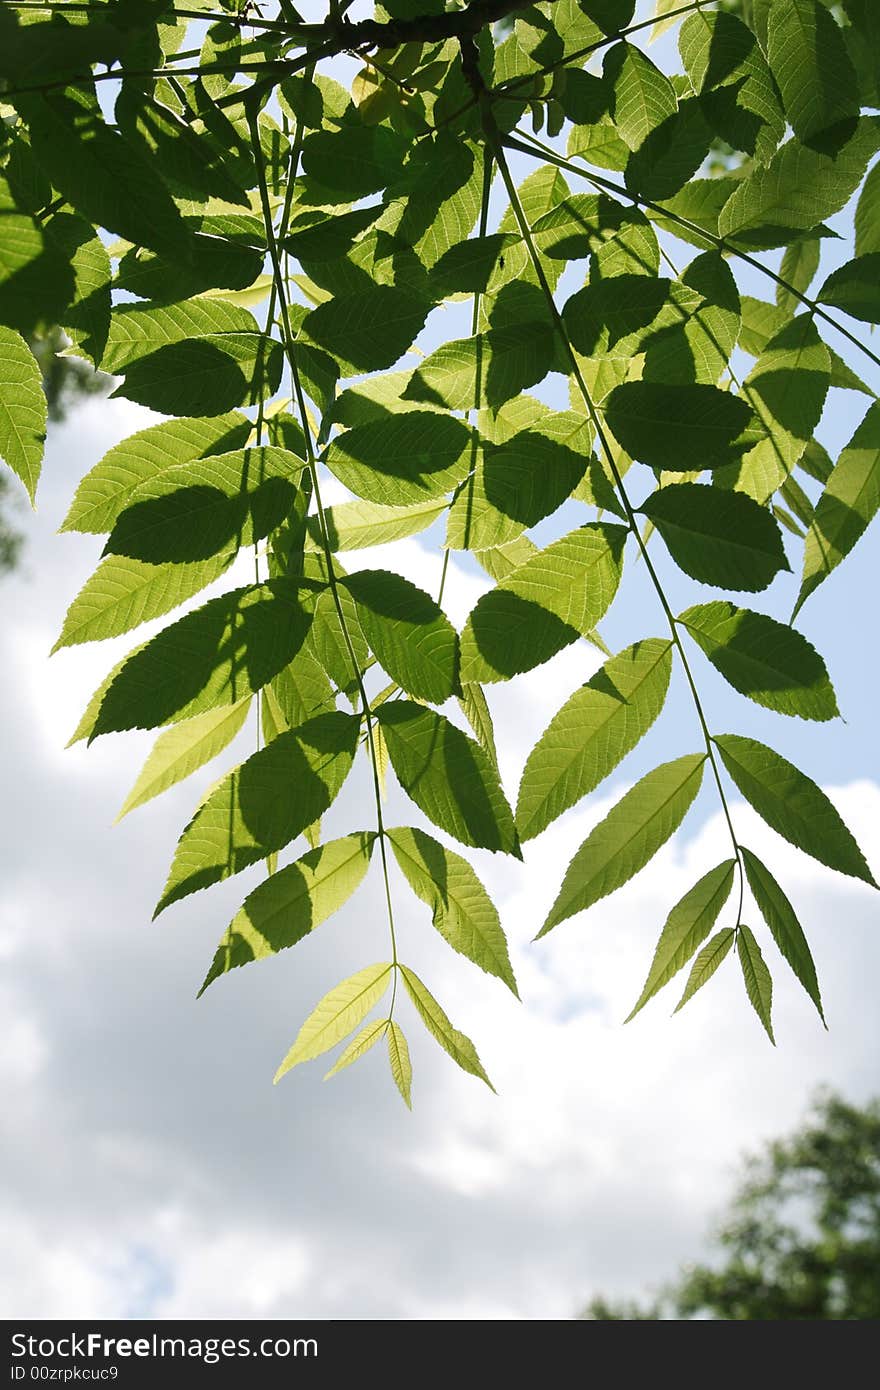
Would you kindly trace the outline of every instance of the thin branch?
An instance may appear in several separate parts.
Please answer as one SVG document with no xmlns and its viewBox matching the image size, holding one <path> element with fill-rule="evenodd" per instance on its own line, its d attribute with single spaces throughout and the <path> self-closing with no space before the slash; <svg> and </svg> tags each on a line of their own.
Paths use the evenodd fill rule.
<svg viewBox="0 0 880 1390">
<path fill-rule="evenodd" d="M 759 271 L 785 290 L 857 348 L 879 368 L 880 358 L 857 337 L 814 300 L 791 284 L 770 267 L 729 240 L 711 232 L 657 203 L 567 159 L 525 132 L 518 131 L 515 137 L 510 135 L 504 137 L 507 146 L 535 158 L 541 156 L 560 168 L 578 175 L 598 188 L 612 193 L 631 202 L 635 206 L 649 210 L 700 237 L 720 251 L 731 255 Z"/>
<path fill-rule="evenodd" d="M 307 461 L 311 477 L 329 586 L 360 698 L 367 732 L 374 789 L 378 838 L 383 869 L 394 972 L 394 989 L 396 994 L 398 956 L 388 865 L 379 766 L 371 708 L 363 676 L 341 602 L 326 514 L 321 495 L 317 463 L 306 404 L 296 358 L 295 342 L 291 327 L 286 288 L 273 221 L 264 160 L 259 137 L 258 117 L 255 105 L 248 104 L 248 119 L 258 172 L 260 196 L 269 252 L 281 315 L 285 351 L 289 364 L 306 444 Z M 391 1005 L 393 1011 L 394 994 Z"/>
<path fill-rule="evenodd" d="M 462 61 L 466 76 L 479 99 L 486 138 L 492 149 L 506 188 L 513 212 L 557 333 L 569 360 L 572 372 L 586 410 L 608 462 L 615 486 L 626 513 L 628 525 L 638 547 L 664 613 L 688 683 L 733 846 L 741 878 L 743 874 L 741 855 L 703 706 L 678 629 L 677 622 L 639 529 L 636 517 L 602 421 L 586 382 L 557 305 L 507 162 L 501 135 L 492 112 L 488 91 L 483 86 L 475 47 L 462 45 Z"/>
</svg>

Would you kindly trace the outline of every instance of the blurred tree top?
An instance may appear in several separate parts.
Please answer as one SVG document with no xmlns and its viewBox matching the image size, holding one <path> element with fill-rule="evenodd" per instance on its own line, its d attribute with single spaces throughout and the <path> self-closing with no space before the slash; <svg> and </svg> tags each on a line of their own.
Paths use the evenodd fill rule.
<svg viewBox="0 0 880 1390">
<path fill-rule="evenodd" d="M 730 1320 L 866 1320 L 880 1317 L 880 1101 L 859 1109 L 833 1094 L 820 1097 L 808 1122 L 791 1136 L 769 1144 L 763 1153 L 747 1161 L 744 1176 L 715 1238 L 719 1257 L 710 1264 L 686 1268 L 653 1305 L 614 1304 L 595 1298 L 582 1315 L 587 1320 L 638 1320 L 664 1318 Z"/>
</svg>

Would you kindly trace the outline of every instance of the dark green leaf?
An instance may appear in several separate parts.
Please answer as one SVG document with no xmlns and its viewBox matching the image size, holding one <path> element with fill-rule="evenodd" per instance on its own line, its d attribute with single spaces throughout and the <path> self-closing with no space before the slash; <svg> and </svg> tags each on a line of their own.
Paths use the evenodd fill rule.
<svg viewBox="0 0 880 1390">
<path fill-rule="evenodd" d="M 406 352 L 424 325 L 428 310 L 426 301 L 390 285 L 373 285 L 367 282 L 368 287 L 349 294 L 341 294 L 312 310 L 303 321 L 302 332 L 310 341 L 330 354 L 340 364 L 343 376 L 390 367 Z"/>
<path fill-rule="evenodd" d="M 485 404 L 495 409 L 543 379 L 554 364 L 554 337 L 552 327 L 545 322 L 531 322 L 491 329 L 478 336 L 448 342 L 438 348 L 416 369 L 404 394 L 405 399 L 453 409 L 466 409 Z"/>
<path fill-rule="evenodd" d="M 129 497 L 110 534 L 104 551 L 152 563 L 196 561 L 254 544 L 279 526 L 292 509 L 304 462 L 284 449 L 259 446 L 212 456 L 169 467 L 140 484 Z"/>
<path fill-rule="evenodd" d="M 737 735 L 723 735 L 714 739 L 726 768 L 739 790 L 771 828 L 802 850 L 827 866 L 877 886 L 859 847 L 830 800 L 814 782 L 780 755 L 757 741 Z"/>
<path fill-rule="evenodd" d="M 444 717 L 407 700 L 380 705 L 375 714 L 385 736 L 392 766 L 402 787 L 432 822 L 467 845 L 520 855 L 512 813 L 505 798 L 496 769 L 482 748 Z"/>
<path fill-rule="evenodd" d="M 862 255 L 848 262 L 830 275 L 823 284 L 816 297 L 819 302 L 838 308 L 855 318 L 873 324 L 880 322 L 880 251 Z"/>
<path fill-rule="evenodd" d="M 692 483 L 679 483 L 665 486 L 651 495 L 639 510 L 655 525 L 679 567 L 692 578 L 724 588 L 757 591 L 767 587 L 778 572 L 790 569 L 786 559 L 779 527 L 769 512 L 744 494 Z"/>
<path fill-rule="evenodd" d="M 834 157 L 807 147 L 794 138 L 782 146 L 766 166 L 756 168 L 749 176 L 740 181 L 724 206 L 718 225 L 719 234 L 745 245 L 762 248 L 789 244 L 793 232 L 815 228 L 843 207 L 861 183 L 867 164 L 880 145 L 880 133 L 867 118 L 863 118 L 854 134 Z"/>
<path fill-rule="evenodd" d="M 752 420 L 752 411 L 745 401 L 712 385 L 671 385 L 642 381 L 624 383 L 613 390 L 606 403 L 606 420 L 618 441 L 631 456 L 651 466 L 671 471 L 718 468 L 741 455 L 744 446 L 740 437 Z"/>
<path fill-rule="evenodd" d="M 408 694 L 441 704 L 458 689 L 458 636 L 442 609 L 428 594 L 398 574 L 384 571 L 361 571 L 343 580 L 343 584 L 355 601 L 359 621 L 370 646 L 383 668 Z"/>
<path fill-rule="evenodd" d="M 506 543 L 556 510 L 574 490 L 583 477 L 589 459 L 588 446 L 584 449 L 584 421 L 571 414 L 570 443 L 563 438 L 551 438 L 552 423 L 561 416 L 549 416 L 534 428 L 521 431 L 501 444 L 486 447 L 473 479 L 458 495 L 450 511 L 447 544 L 450 548 L 480 550 Z"/>
<path fill-rule="evenodd" d="M 288 664 L 304 642 L 312 618 L 294 586 L 280 580 L 235 590 L 214 599 L 172 624 L 128 658 L 104 696 L 89 740 L 103 733 L 135 728 L 156 728 L 214 707 L 235 703 L 257 690 Z"/>
<path fill-rule="evenodd" d="M 478 601 L 468 619 L 461 638 L 461 679 L 466 682 L 487 682 L 503 680 L 543 663 L 579 637 L 590 633 L 610 605 L 619 584 L 627 531 L 621 526 L 597 523 L 578 528 L 533 556 Z"/>
<path fill-rule="evenodd" d="M 833 689 L 823 660 L 807 640 L 795 630 L 763 614 L 741 609 L 730 603 L 720 601 L 688 608 L 676 620 L 685 627 L 713 664 L 733 687 L 757 703 L 781 713 L 819 721 L 831 719 L 839 713 Z"/>
<path fill-rule="evenodd" d="M 61 529 L 94 533 L 109 532 L 136 489 L 148 479 L 175 465 L 243 446 L 252 428 L 246 417 L 235 411 L 212 418 L 196 418 L 167 421 L 134 434 L 109 450 L 80 483 Z"/>
<path fill-rule="evenodd" d="M 326 462 L 332 473 L 352 491 L 370 501 L 389 506 L 412 505 L 443 495 L 464 478 L 472 465 L 472 454 L 476 446 L 475 435 L 463 421 L 429 411 L 410 410 L 404 413 L 388 413 L 381 418 L 354 427 L 335 437 L 327 449 Z"/>
<path fill-rule="evenodd" d="M 840 29 L 821 0 L 778 0 L 769 9 L 765 44 L 768 61 L 780 91 L 785 113 L 792 128 L 800 140 L 814 148 L 833 155 L 855 127 L 860 110 L 857 78 Z"/>
<path fill-rule="evenodd" d="M 333 712 L 315 717 L 297 729 L 280 735 L 225 777 L 201 805 L 178 841 L 172 866 L 155 915 L 175 901 L 237 873 L 286 846 L 330 807 L 349 772 L 356 752 L 360 717 Z M 290 787 L 296 787 L 296 797 L 290 795 Z"/>
<path fill-rule="evenodd" d="M 17 97 L 16 104 L 29 123 L 33 153 L 55 188 L 90 222 L 114 232 L 134 243 L 188 259 L 191 253 L 188 230 L 172 198 L 149 159 L 133 148 L 119 132 L 106 125 L 94 94 L 71 87 L 62 92 Z"/>
</svg>

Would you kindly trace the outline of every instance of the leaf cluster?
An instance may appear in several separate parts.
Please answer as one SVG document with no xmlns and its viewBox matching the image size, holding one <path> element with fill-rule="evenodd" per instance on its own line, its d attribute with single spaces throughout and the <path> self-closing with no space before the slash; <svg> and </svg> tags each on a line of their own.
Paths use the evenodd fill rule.
<svg viewBox="0 0 880 1390">
<path fill-rule="evenodd" d="M 158 739 L 121 812 L 125 815 L 232 749 L 255 711 L 259 741 L 203 798 L 182 834 L 156 911 L 262 861 L 268 871 L 228 925 L 203 984 L 298 943 L 350 899 L 377 860 L 388 906 L 389 956 L 332 988 L 303 1025 L 278 1075 L 356 1034 L 330 1070 L 339 1071 L 382 1040 L 397 1087 L 410 1103 L 411 1059 L 395 1010 L 400 997 L 459 1066 L 488 1082 L 476 1052 L 398 951 L 393 901 L 408 886 L 450 947 L 517 991 L 499 914 L 461 846 L 513 857 L 608 779 L 662 714 L 674 667 L 683 669 L 693 706 L 693 748 L 632 784 L 576 851 L 537 936 L 598 904 L 639 872 L 683 822 L 704 786 L 726 816 L 731 851 L 670 909 L 633 1014 L 688 966 L 680 1007 L 735 955 L 749 1000 L 772 1040 L 772 978 L 747 903 L 822 1015 L 816 969 L 794 909 L 769 868 L 739 839 L 728 800 L 733 786 L 774 830 L 827 866 L 873 885 L 864 857 L 826 793 L 782 755 L 745 734 L 712 732 L 697 682 L 703 657 L 742 697 L 784 717 L 826 722 L 839 713 L 825 661 L 793 623 L 806 600 L 852 552 L 880 505 L 880 412 L 873 390 L 825 339 L 831 324 L 877 366 L 862 325 L 878 322 L 878 212 L 878 17 L 862 0 L 753 0 L 745 20 L 723 5 L 658 3 L 655 28 L 678 25 L 679 73 L 660 70 L 632 2 L 547 0 L 540 4 L 393 0 L 367 20 L 303 24 L 285 4 L 273 18 L 166 0 L 50 0 L 0 9 L 0 454 L 34 499 L 48 413 L 33 337 L 58 324 L 70 354 L 115 378 L 117 394 L 163 417 L 105 453 L 79 483 L 63 528 L 104 537 L 100 564 L 67 610 L 58 647 L 119 637 L 167 615 L 167 624 L 122 659 L 94 694 L 74 738 L 151 728 Z M 562 705 L 528 756 L 515 798 L 502 785 L 491 713 L 491 690 L 585 641 L 607 658 Z M 435 594 L 385 565 L 386 546 L 426 532 L 451 556 L 471 555 L 492 582 L 458 631 Z M 599 629 L 636 559 L 647 567 L 656 610 L 622 650 L 609 652 Z M 358 758 L 368 763 L 376 800 L 345 835 L 326 840 L 321 827 Z M 831 387 L 869 404 L 836 461 L 817 438 Z M 830 220 L 857 195 L 853 257 L 820 277 Z M 412 825 L 385 825 L 384 787 L 390 775 L 415 809 Z M 664 578 L 674 567 L 695 583 L 694 603 L 673 613 Z M 363 65 L 348 89 L 335 80 L 333 58 L 355 49 Z M 788 622 L 747 605 L 757 592 L 794 610 Z M 732 154 L 721 173 L 706 161 L 720 141 Z M 323 504 L 329 478 L 346 500 Z M 382 564 L 359 555 L 382 545 Z"/>
</svg>

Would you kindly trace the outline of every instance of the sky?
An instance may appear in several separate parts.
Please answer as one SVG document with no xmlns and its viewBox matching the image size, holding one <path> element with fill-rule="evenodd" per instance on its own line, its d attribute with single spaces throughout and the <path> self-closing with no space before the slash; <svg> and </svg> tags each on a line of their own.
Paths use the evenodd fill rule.
<svg viewBox="0 0 880 1390">
<path fill-rule="evenodd" d="M 0 885 L 0 1067 L 5 1103 L 0 1114 L 0 1310 L 5 1317 L 571 1319 L 591 1296 L 643 1296 L 707 1250 L 707 1236 L 733 1186 L 742 1154 L 799 1123 L 817 1086 L 833 1086 L 857 1103 L 880 1091 L 875 981 L 880 963 L 876 896 L 868 887 L 818 866 L 772 833 L 733 795 L 733 817 L 743 840 L 761 853 L 797 908 L 816 957 L 829 1031 L 762 931 L 774 983 L 775 1050 L 748 1005 L 734 959 L 674 1020 L 675 984 L 624 1028 L 672 903 L 729 850 L 716 803 L 705 789 L 681 831 L 628 887 L 531 945 L 574 850 L 629 785 L 652 766 L 701 746 L 679 678 L 660 721 L 606 785 L 528 846 L 524 865 L 477 850 L 470 856 L 500 907 L 523 1002 L 449 950 L 393 869 L 401 951 L 476 1045 L 498 1094 L 457 1070 L 403 1005 L 415 1072 L 411 1115 L 394 1089 L 381 1048 L 325 1085 L 320 1060 L 271 1085 L 273 1073 L 317 999 L 340 979 L 388 952 L 378 863 L 353 901 L 292 951 L 237 972 L 195 997 L 220 935 L 261 871 L 254 869 L 151 918 L 178 835 L 203 790 L 254 742 L 251 724 L 224 760 L 113 825 L 153 738 L 118 734 L 64 749 L 89 694 L 133 639 L 50 653 L 68 605 L 99 559 L 100 538 L 56 534 L 79 478 L 114 442 L 156 418 L 125 401 L 88 401 L 50 435 L 37 513 L 13 518 L 27 536 L 21 570 L 0 581 L 0 722 L 6 768 Z M 785 719 L 739 699 L 698 654 L 693 660 L 714 731 L 742 732 L 772 744 L 826 788 L 880 876 L 880 771 L 877 740 L 876 547 L 869 538 L 805 606 L 798 625 L 826 656 L 844 718 L 823 726 Z M 502 772 L 511 799 L 529 750 L 565 698 L 600 662 L 583 642 L 492 695 Z M 614 651 L 641 637 L 664 635 L 660 616 L 637 565 L 603 630 Z M 392 567 L 436 591 L 439 536 L 434 533 L 360 555 L 357 564 Z M 326 837 L 372 826 L 371 787 L 360 763 L 326 822 Z M 451 564 L 446 607 L 459 627 L 489 581 L 471 566 Z M 833 392 L 822 437 L 836 451 L 864 412 L 865 399 Z M 753 602 L 787 618 L 799 581 L 791 574 Z M 675 607 L 698 597 L 656 550 Z M 427 824 L 392 786 L 387 823 Z"/>
<path fill-rule="evenodd" d="M 591 1295 L 647 1292 L 704 1251 L 706 1234 L 730 1190 L 741 1153 L 796 1124 L 818 1084 L 833 1085 L 857 1102 L 877 1091 L 877 912 L 872 891 L 803 857 L 733 802 L 739 832 L 765 856 L 799 910 L 816 957 L 830 1028 L 828 1033 L 771 945 L 778 1047 L 773 1050 L 747 1005 L 735 968 L 726 969 L 673 1020 L 669 990 L 624 1028 L 668 907 L 728 849 L 712 797 L 703 796 L 682 831 L 629 887 L 530 946 L 573 850 L 640 770 L 635 756 L 604 787 L 530 846 L 523 866 L 476 851 L 472 857 L 501 908 L 523 1002 L 451 952 L 395 878 L 402 952 L 477 1046 L 498 1095 L 456 1069 L 404 1008 L 415 1073 L 412 1115 L 399 1100 L 379 1049 L 325 1085 L 321 1062 L 297 1069 L 274 1088 L 271 1077 L 305 1016 L 330 985 L 388 950 L 377 866 L 352 902 L 296 949 L 236 973 L 194 999 L 218 939 L 259 870 L 194 896 L 149 923 L 176 837 L 217 766 L 112 825 L 151 741 L 139 733 L 63 747 L 89 694 L 126 642 L 49 653 L 67 605 L 98 559 L 100 538 L 55 534 L 80 473 L 114 441 L 151 418 L 125 401 L 89 402 L 52 433 L 36 517 L 18 516 L 28 535 L 22 571 L 3 582 L 4 873 L 0 881 L 4 1110 L 0 1187 L 0 1303 L 6 1316 L 569 1319 Z M 835 675 L 847 725 L 807 726 L 772 715 L 776 745 L 821 781 L 880 870 L 880 784 L 858 632 L 872 557 L 869 542 L 825 588 L 834 601 L 811 617 Z M 599 657 L 581 643 L 492 698 L 508 795 L 513 795 L 526 754 L 565 695 L 587 676 Z M 696 745 L 677 691 L 639 756 L 646 766 Z M 370 787 L 357 770 L 327 824 L 327 835 L 371 824 Z M 710 710 L 739 731 L 768 737 L 763 713 L 710 691 Z M 415 539 L 399 547 L 396 566 L 430 587 L 438 558 Z M 485 584 L 454 565 L 448 590 L 451 615 L 459 624 Z M 391 791 L 388 822 L 411 823 L 413 810 Z M 389 564 L 390 556 L 365 551 L 363 563 Z"/>
</svg>

